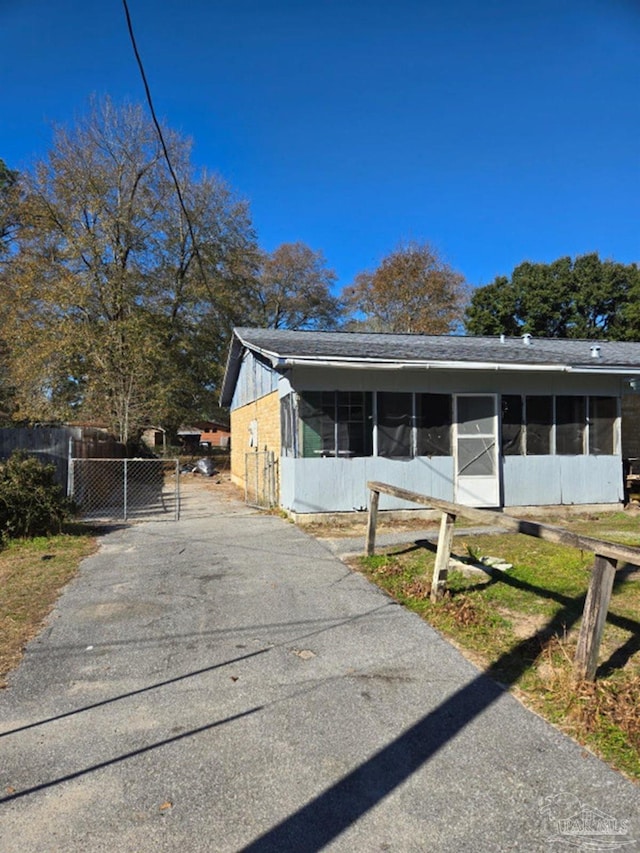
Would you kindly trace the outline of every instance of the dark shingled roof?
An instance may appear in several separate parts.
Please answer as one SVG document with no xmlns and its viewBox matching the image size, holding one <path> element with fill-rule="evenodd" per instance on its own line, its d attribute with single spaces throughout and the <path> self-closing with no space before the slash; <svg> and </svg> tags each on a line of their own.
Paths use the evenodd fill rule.
<svg viewBox="0 0 640 853">
<path fill-rule="evenodd" d="M 312 362 L 316 360 L 399 363 L 441 362 L 445 364 L 457 363 L 571 367 L 601 370 L 605 373 L 623 370 L 640 370 L 640 343 L 546 338 L 532 337 L 528 346 L 521 337 L 512 338 L 402 334 L 300 331 L 245 328 L 236 328 L 234 332 L 222 393 L 225 406 L 229 404 L 237 378 L 238 362 L 243 347 L 264 355 L 275 365 L 279 360 L 296 359 Z M 593 346 L 600 346 L 599 357 L 592 357 Z"/>
<path fill-rule="evenodd" d="M 503 343 L 498 337 L 433 336 L 428 335 L 302 331 L 238 328 L 235 333 L 245 345 L 284 358 L 340 358 L 405 362 L 418 361 L 461 361 L 533 364 L 593 365 L 596 360 L 598 364 L 636 367 L 640 366 L 640 343 L 540 338 L 532 337 L 530 345 L 525 345 L 522 338 L 505 338 Z M 592 358 L 590 348 L 595 345 L 600 346 L 600 359 Z"/>
</svg>

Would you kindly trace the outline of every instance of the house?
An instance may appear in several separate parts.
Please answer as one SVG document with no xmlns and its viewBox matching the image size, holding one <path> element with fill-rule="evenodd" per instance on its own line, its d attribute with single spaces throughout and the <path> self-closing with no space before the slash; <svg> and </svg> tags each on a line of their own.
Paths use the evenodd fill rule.
<svg viewBox="0 0 640 853">
<path fill-rule="evenodd" d="M 622 398 L 640 385 L 640 343 L 523 338 L 299 331 L 238 328 L 233 333 L 220 402 L 231 408 L 231 471 L 234 482 L 244 482 L 247 454 L 271 450 L 278 461 L 278 504 L 295 513 L 350 511 L 368 506 L 367 480 L 377 480 L 442 499 L 477 506 L 502 507 L 580 504 L 617 504 L 623 500 Z M 415 506 L 383 495 L 381 509 L 403 509 Z"/>
<path fill-rule="evenodd" d="M 177 432 L 177 436 L 185 451 L 191 453 L 197 453 L 201 450 L 213 448 L 228 449 L 230 440 L 230 430 L 229 425 L 218 421 L 209 420 L 181 426 Z M 161 427 L 149 427 L 142 432 L 142 439 L 152 450 L 159 449 L 166 450 L 167 442 L 167 432 Z"/>
<path fill-rule="evenodd" d="M 231 436 L 229 425 L 216 421 L 209 420 L 181 426 L 177 434 L 186 451 L 196 453 L 199 449 L 228 448 Z"/>
</svg>

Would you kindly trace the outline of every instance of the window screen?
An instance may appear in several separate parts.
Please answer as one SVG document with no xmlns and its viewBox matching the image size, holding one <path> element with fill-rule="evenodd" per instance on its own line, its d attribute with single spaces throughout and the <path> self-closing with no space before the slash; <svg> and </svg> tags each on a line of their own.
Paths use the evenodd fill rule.
<svg viewBox="0 0 640 853">
<path fill-rule="evenodd" d="M 462 395 L 457 397 L 458 435 L 490 435 L 494 434 L 495 410 L 494 400 L 486 395 Z"/>
<path fill-rule="evenodd" d="M 585 398 L 581 396 L 557 396 L 556 401 L 556 453 L 560 455 L 578 455 L 584 453 L 585 403 Z"/>
<path fill-rule="evenodd" d="M 422 393 L 416 395 L 416 455 L 421 456 L 452 456 L 451 445 L 452 402 L 451 395 L 443 394 Z"/>
<path fill-rule="evenodd" d="M 458 436 L 457 448 L 458 452 L 458 474 L 468 476 L 488 476 L 495 474 L 495 443 L 488 441 L 486 437 L 464 436 Z"/>
<path fill-rule="evenodd" d="M 333 455 L 335 451 L 335 392 L 305 392 L 299 399 L 299 415 L 301 426 L 301 448 L 303 457 L 316 457 L 324 455 Z"/>
<path fill-rule="evenodd" d="M 295 430 L 294 426 L 295 422 L 294 394 L 289 394 L 280 399 L 281 446 L 281 456 L 294 457 L 296 454 Z"/>
<path fill-rule="evenodd" d="M 551 440 L 553 421 L 553 397 L 533 395 L 525 398 L 526 417 L 526 455 L 549 455 L 551 451 Z"/>
<path fill-rule="evenodd" d="M 613 397 L 598 397 L 589 397 L 589 453 L 606 455 L 615 453 L 615 425 L 617 417 L 617 399 Z"/>
<path fill-rule="evenodd" d="M 409 393 L 379 392 L 377 396 L 377 431 L 378 455 L 386 457 L 408 457 L 412 455 L 411 439 L 413 415 L 413 395 Z"/>
<path fill-rule="evenodd" d="M 337 422 L 337 455 L 342 456 L 372 456 L 372 396 L 371 392 L 352 391 L 336 392 Z"/>
<path fill-rule="evenodd" d="M 520 455 L 523 451 L 523 403 L 521 395 L 503 395 L 501 399 L 501 433 L 502 453 L 504 456 L 511 455 Z"/>
<path fill-rule="evenodd" d="M 303 457 L 335 456 L 367 456 L 372 454 L 372 440 L 371 393 L 358 391 L 334 392 L 304 392 L 300 395 L 299 408 L 299 415 L 301 427 L 301 448 Z"/>
</svg>

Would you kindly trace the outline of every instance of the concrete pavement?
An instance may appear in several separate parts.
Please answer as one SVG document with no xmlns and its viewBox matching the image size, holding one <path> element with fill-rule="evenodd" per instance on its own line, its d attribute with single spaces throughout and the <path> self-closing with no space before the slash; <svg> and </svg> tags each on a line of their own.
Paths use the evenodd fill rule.
<svg viewBox="0 0 640 853">
<path fill-rule="evenodd" d="M 328 549 L 282 518 L 259 513 L 203 489 L 188 492 L 182 521 L 147 523 L 108 532 L 98 554 L 86 560 L 0 698 L 0 852 L 5 853 L 116 851 L 120 853 L 266 851 L 522 851 L 640 849 L 640 790 L 529 711 L 478 671 L 427 625 L 347 568 Z"/>
</svg>

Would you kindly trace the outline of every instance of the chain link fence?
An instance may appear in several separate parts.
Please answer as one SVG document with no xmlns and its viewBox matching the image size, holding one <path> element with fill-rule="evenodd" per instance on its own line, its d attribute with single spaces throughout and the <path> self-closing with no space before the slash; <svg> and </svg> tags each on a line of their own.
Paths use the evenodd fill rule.
<svg viewBox="0 0 640 853">
<path fill-rule="evenodd" d="M 178 520 L 180 513 L 179 460 L 137 459 L 72 458 L 70 462 L 68 492 L 78 508 L 80 517 L 86 520 Z"/>
<path fill-rule="evenodd" d="M 256 452 L 249 452 L 245 454 L 245 501 L 248 505 L 263 508 L 270 508 L 275 506 L 277 502 L 277 468 L 274 451 L 258 451 Z"/>
</svg>

